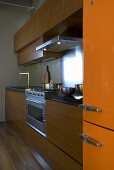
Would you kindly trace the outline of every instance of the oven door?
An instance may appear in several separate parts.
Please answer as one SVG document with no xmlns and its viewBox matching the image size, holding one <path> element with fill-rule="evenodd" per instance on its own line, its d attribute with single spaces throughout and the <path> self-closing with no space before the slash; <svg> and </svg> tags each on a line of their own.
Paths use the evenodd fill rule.
<svg viewBox="0 0 114 170">
<path fill-rule="evenodd" d="M 27 104 L 26 107 L 27 105 L 26 109 L 27 113 L 26 111 L 27 121 L 28 125 L 32 127 L 33 129 L 37 131 L 44 136 L 46 136 L 45 133 L 46 129 L 45 131 L 46 124 L 45 126 L 45 116 L 46 118 L 45 109 L 45 102 L 37 102 L 39 103 L 27 100 L 26 103 Z"/>
</svg>

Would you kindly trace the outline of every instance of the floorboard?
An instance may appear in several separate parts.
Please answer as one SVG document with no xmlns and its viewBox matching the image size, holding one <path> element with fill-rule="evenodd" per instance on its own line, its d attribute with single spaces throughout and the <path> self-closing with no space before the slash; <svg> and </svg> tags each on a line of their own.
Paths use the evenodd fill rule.
<svg viewBox="0 0 114 170">
<path fill-rule="evenodd" d="M 23 139 L 20 135 L 18 135 L 14 129 L 6 123 L 0 123 L 0 170 L 43 170 L 43 168 L 38 163 L 33 156 L 31 152 L 31 149 Z"/>
</svg>

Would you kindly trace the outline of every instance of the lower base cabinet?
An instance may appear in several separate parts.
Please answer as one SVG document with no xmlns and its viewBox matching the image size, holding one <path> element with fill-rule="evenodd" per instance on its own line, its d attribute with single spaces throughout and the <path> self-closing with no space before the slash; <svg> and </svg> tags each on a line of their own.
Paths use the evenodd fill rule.
<svg viewBox="0 0 114 170">
<path fill-rule="evenodd" d="M 5 95 L 5 107 L 6 121 L 7 121 L 20 132 L 23 137 L 38 153 L 45 161 L 49 166 L 52 170 L 81 170 L 83 169 L 80 163 L 79 163 L 66 154 L 66 153 L 50 142 L 49 140 L 42 136 L 37 132 L 30 127 L 28 125 L 26 122 L 26 108 L 25 95 L 21 93 L 18 93 L 14 91 L 6 90 Z"/>
<path fill-rule="evenodd" d="M 47 163 L 51 166 L 52 170 L 83 170 L 83 169 L 82 165 L 81 165 L 72 159 L 66 154 L 55 146 L 49 142 L 47 140 L 46 145 L 46 157 L 47 155 L 46 159 Z"/>
<path fill-rule="evenodd" d="M 81 110 L 77 107 L 73 105 L 70 105 L 62 103 L 56 101 L 46 100 L 46 118 L 47 122 L 46 126 L 47 134 L 47 139 L 63 150 L 66 153 L 82 164 L 83 162 L 82 158 L 83 153 L 82 148 L 82 143 L 80 139 L 80 134 L 82 134 L 82 126 L 83 118 L 82 120 L 83 115 Z"/>
<path fill-rule="evenodd" d="M 5 92 L 5 118 L 7 122 L 11 122 L 15 126 L 18 128 L 23 130 L 23 126 L 25 123 L 25 109 L 26 111 L 25 95 L 22 93 L 18 93 L 13 91 L 7 90 Z"/>
<path fill-rule="evenodd" d="M 39 134 L 39 133 L 35 131 L 30 127 L 27 124 L 22 133 L 23 137 L 37 150 L 38 154 L 42 157 L 52 170 L 83 170 L 82 165 L 81 165 L 57 147 L 49 141 L 44 137 Z"/>
</svg>

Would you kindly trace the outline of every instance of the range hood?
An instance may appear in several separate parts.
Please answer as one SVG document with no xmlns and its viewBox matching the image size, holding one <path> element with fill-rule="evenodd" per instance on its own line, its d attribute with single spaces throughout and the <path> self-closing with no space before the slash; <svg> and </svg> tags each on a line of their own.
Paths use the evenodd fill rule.
<svg viewBox="0 0 114 170">
<path fill-rule="evenodd" d="M 36 50 L 41 50 L 53 52 L 60 52 L 75 48 L 77 46 L 83 45 L 82 44 L 82 38 L 66 37 L 61 36 L 57 36 L 52 39 L 36 47 Z"/>
</svg>

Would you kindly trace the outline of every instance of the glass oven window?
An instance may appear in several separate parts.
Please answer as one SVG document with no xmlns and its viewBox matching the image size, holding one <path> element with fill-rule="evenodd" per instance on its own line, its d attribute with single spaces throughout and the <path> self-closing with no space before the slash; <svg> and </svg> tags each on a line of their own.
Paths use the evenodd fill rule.
<svg viewBox="0 0 114 170">
<path fill-rule="evenodd" d="M 43 109 L 32 105 L 28 104 L 28 115 L 33 118 L 37 120 L 38 121 L 43 123 Z"/>
</svg>

